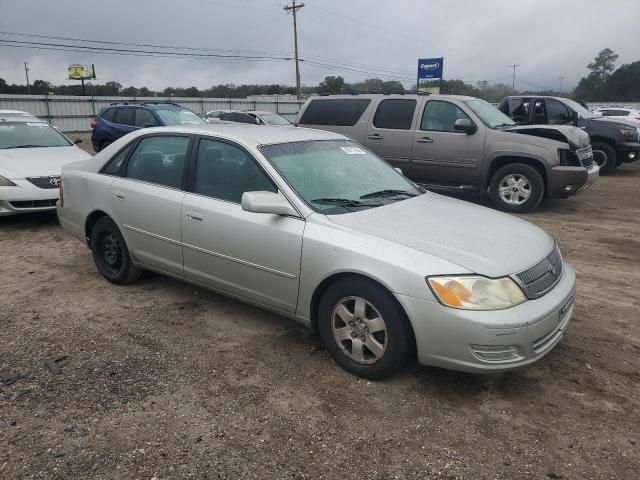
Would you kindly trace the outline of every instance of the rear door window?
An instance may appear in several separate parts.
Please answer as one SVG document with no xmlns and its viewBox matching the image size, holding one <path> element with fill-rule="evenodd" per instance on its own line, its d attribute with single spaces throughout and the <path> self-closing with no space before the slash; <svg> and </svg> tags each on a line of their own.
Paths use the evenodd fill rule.
<svg viewBox="0 0 640 480">
<path fill-rule="evenodd" d="M 128 161 L 126 177 L 147 182 L 175 188 L 181 188 L 185 161 L 189 146 L 190 138 L 183 136 L 152 136 L 141 139 Z"/>
<path fill-rule="evenodd" d="M 131 107 L 123 107 L 117 109 L 115 116 L 114 122 L 118 124 L 130 126 L 135 126 L 135 109 Z"/>
<path fill-rule="evenodd" d="M 305 110 L 300 120 L 299 124 L 316 125 L 351 126 L 356 124 L 370 103 L 370 99 L 353 98 L 355 99 L 324 99 L 312 100 Z"/>
<path fill-rule="evenodd" d="M 534 113 L 533 124 L 547 124 L 547 119 L 546 110 L 544 102 L 541 100 L 536 100 L 534 103 Z"/>
<path fill-rule="evenodd" d="M 461 133 L 454 128 L 455 122 L 459 119 L 470 119 L 461 109 L 454 104 L 446 101 L 435 100 L 431 100 L 426 103 L 421 122 L 421 130 L 430 131 L 452 132 Z"/>
<path fill-rule="evenodd" d="M 416 101 L 407 99 L 388 99 L 380 102 L 374 117 L 373 123 L 376 128 L 410 130 L 416 106 Z"/>
<path fill-rule="evenodd" d="M 508 99 L 508 110 L 509 108 L 508 116 L 513 119 L 516 123 L 524 124 L 528 123 L 529 103 L 529 99 L 513 98 Z"/>
<path fill-rule="evenodd" d="M 116 109 L 114 108 L 110 108 L 106 110 L 102 113 L 102 118 L 110 122 L 114 122 L 115 112 L 116 114 Z"/>
</svg>

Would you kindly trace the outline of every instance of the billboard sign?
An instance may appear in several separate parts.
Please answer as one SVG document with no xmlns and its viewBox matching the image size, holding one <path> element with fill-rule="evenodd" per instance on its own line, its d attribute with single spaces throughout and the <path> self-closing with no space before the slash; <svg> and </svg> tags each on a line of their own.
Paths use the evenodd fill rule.
<svg viewBox="0 0 640 480">
<path fill-rule="evenodd" d="M 82 65 L 78 64 L 74 64 L 68 66 L 68 78 L 74 80 L 81 80 L 94 79 L 96 78 L 94 66 L 93 64 Z"/>
<path fill-rule="evenodd" d="M 439 58 L 421 59 L 418 60 L 418 79 L 441 79 L 443 74 L 443 57 Z"/>
</svg>

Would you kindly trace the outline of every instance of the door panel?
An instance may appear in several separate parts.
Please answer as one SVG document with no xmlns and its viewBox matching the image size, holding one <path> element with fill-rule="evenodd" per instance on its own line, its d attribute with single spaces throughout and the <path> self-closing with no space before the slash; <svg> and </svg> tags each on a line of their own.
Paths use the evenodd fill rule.
<svg viewBox="0 0 640 480">
<path fill-rule="evenodd" d="M 461 108 L 450 102 L 438 100 L 426 100 L 420 123 L 414 135 L 410 176 L 413 180 L 446 184 L 477 184 L 480 180 L 480 166 L 484 152 L 485 134 L 485 127 L 476 121 L 477 131 L 471 135 L 455 131 L 453 127 L 456 120 L 461 118 L 470 119 Z"/>
<path fill-rule="evenodd" d="M 372 121 L 368 125 L 364 145 L 393 166 L 408 172 L 413 142 L 413 129 L 417 102 L 412 99 L 385 99 L 379 103 Z"/>
<path fill-rule="evenodd" d="M 300 219 L 268 214 L 260 214 L 243 211 L 239 204 L 188 193 L 184 199 L 182 210 L 182 225 L 184 266 L 186 278 L 289 312 L 295 312 L 297 301 L 303 231 L 305 223 Z"/>
</svg>

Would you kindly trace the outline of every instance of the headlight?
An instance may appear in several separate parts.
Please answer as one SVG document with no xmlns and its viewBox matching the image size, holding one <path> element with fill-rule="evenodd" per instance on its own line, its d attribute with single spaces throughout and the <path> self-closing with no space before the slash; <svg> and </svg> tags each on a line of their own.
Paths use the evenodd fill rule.
<svg viewBox="0 0 640 480">
<path fill-rule="evenodd" d="M 507 277 L 495 279 L 479 276 L 440 276 L 436 277 L 430 277 L 426 279 L 434 294 L 443 305 L 458 309 L 475 310 L 496 310 L 509 308 L 525 302 L 526 298 L 523 292 L 511 278 Z"/>
<path fill-rule="evenodd" d="M 4 177 L 0 176 L 0 186 L 16 186 L 16 184 L 9 180 Z"/>
<path fill-rule="evenodd" d="M 621 128 L 619 131 L 622 136 L 629 139 L 635 139 L 637 135 L 637 129 Z"/>
</svg>

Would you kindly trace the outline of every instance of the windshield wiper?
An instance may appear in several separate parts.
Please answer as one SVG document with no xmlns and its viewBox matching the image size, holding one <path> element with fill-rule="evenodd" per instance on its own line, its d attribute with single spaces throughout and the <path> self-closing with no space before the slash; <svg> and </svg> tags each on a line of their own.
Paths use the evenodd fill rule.
<svg viewBox="0 0 640 480">
<path fill-rule="evenodd" d="M 495 124 L 494 128 L 498 128 L 511 127 L 517 126 L 517 124 L 511 124 L 504 123 L 496 125 Z"/>
<path fill-rule="evenodd" d="M 361 196 L 360 199 L 378 198 L 398 196 L 403 196 L 414 197 L 418 195 L 418 194 L 404 190 L 394 189 L 386 189 L 366 194 Z"/>
<path fill-rule="evenodd" d="M 312 203 L 323 204 L 334 204 L 339 206 L 358 207 L 368 207 L 381 206 L 381 204 L 367 203 L 356 200 L 344 198 L 328 197 L 311 200 Z"/>
<path fill-rule="evenodd" d="M 10 146 L 4 148 L 6 149 L 10 149 L 29 148 L 34 148 L 47 147 L 43 145 L 39 145 L 25 144 L 26 145 L 22 145 Z"/>
</svg>

